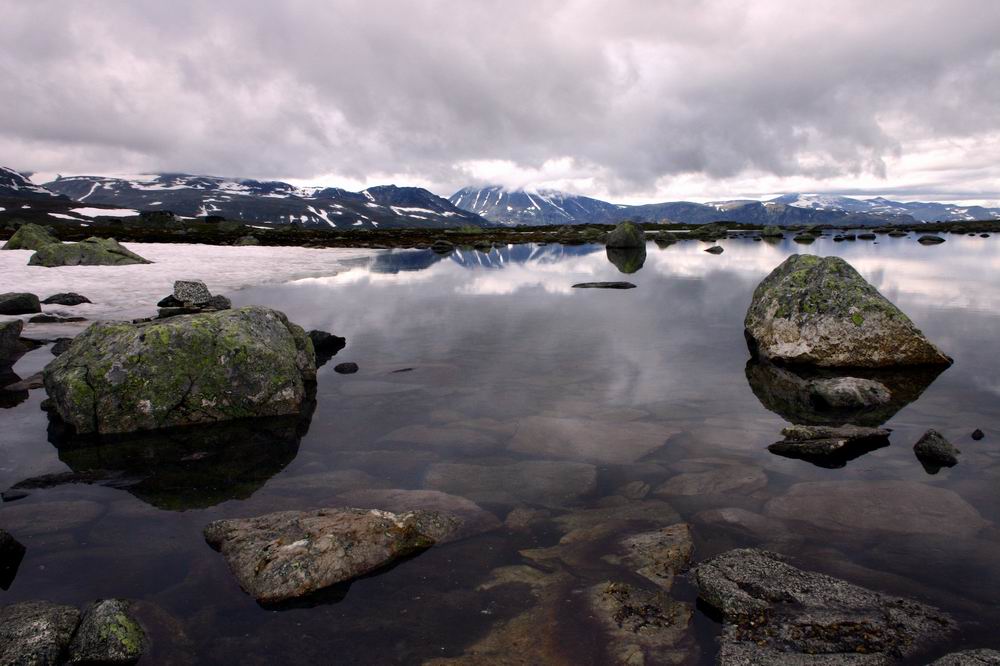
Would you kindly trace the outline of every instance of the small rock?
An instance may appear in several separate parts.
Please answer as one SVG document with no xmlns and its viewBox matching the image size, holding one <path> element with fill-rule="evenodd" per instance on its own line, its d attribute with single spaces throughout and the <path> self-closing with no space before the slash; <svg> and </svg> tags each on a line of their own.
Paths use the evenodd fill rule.
<svg viewBox="0 0 1000 666">
<path fill-rule="evenodd" d="M 206 304 L 212 297 L 212 295 L 203 281 L 197 280 L 175 280 L 172 297 L 183 304 L 202 305 Z"/>
<path fill-rule="evenodd" d="M 313 329 L 307 332 L 317 354 L 322 354 L 332 356 L 334 355 L 346 346 L 346 338 L 334 335 L 328 332 Z"/>
<path fill-rule="evenodd" d="M 636 288 L 635 284 L 628 282 L 624 282 L 620 281 L 616 282 L 612 281 L 613 282 L 594 282 L 578 283 L 573 285 L 573 288 L 588 288 L 611 289 L 629 289 Z"/>
<path fill-rule="evenodd" d="M 782 230 L 778 227 L 773 225 L 769 225 L 764 227 L 760 235 L 764 238 L 783 238 L 784 234 Z"/>
<path fill-rule="evenodd" d="M 620 582 L 606 582 L 591 587 L 587 595 L 592 611 L 604 629 L 612 663 L 621 664 L 637 664 L 656 663 L 669 664 L 690 663 L 694 648 L 690 643 L 689 627 L 694 611 L 692 605 L 677 602 L 662 591 L 653 592 Z"/>
<path fill-rule="evenodd" d="M 86 318 L 81 316 L 71 316 L 54 313 L 42 313 L 29 318 L 29 323 L 69 323 L 86 321 Z"/>
<path fill-rule="evenodd" d="M 945 239 L 938 236 L 932 235 L 924 235 L 917 238 L 918 242 L 924 245 L 934 245 L 944 243 Z"/>
<path fill-rule="evenodd" d="M 9 292 L 0 294 L 0 315 L 15 315 L 39 313 L 41 310 L 39 299 L 35 294 L 22 292 Z"/>
<path fill-rule="evenodd" d="M 350 374 L 357 373 L 359 369 L 358 364 L 353 362 L 344 362 L 334 366 L 334 371 L 340 374 Z"/>
<path fill-rule="evenodd" d="M 768 449 L 773 453 L 789 457 L 803 459 L 825 467 L 841 467 L 847 461 L 874 450 L 888 445 L 889 430 L 856 426 L 817 426 L 795 425 L 783 429 L 784 440 L 770 445 Z"/>
<path fill-rule="evenodd" d="M 79 620 L 79 611 L 72 606 L 60 605 L 45 601 L 26 601 L 6 606 L 0 610 L 0 664 L 42 666 L 53 666 L 63 663 L 63 656 L 68 647 Z"/>
<path fill-rule="evenodd" d="M 304 596 L 337 583 L 350 580 L 385 566 L 400 558 L 431 546 L 436 542 L 427 532 L 453 520 L 435 512 L 419 511 L 397 514 L 384 511 L 350 508 L 291 511 L 273 513 L 253 518 L 215 521 L 204 528 L 205 538 L 212 547 L 220 550 L 243 589 L 262 603 L 274 603 Z"/>
<path fill-rule="evenodd" d="M 715 245 L 704 250 L 705 252 L 713 254 L 721 254 L 725 251 L 721 246 Z"/>
<path fill-rule="evenodd" d="M 252 235 L 247 235 L 240 238 L 236 241 L 235 245 L 240 246 L 259 246 L 260 244 L 259 239 Z"/>
<path fill-rule="evenodd" d="M 48 297 L 42 301 L 42 304 L 53 304 L 67 306 L 74 306 L 86 303 L 93 303 L 88 298 L 77 293 L 73 292 L 67 292 L 65 293 L 58 293 Z"/>
<path fill-rule="evenodd" d="M 877 235 L 873 233 L 861 233 L 857 235 L 857 240 L 863 240 L 872 241 L 877 239 Z"/>
<path fill-rule="evenodd" d="M 958 463 L 957 454 L 961 452 L 939 433 L 935 430 L 929 428 L 914 446 L 914 451 L 918 459 L 925 465 L 933 468 L 952 467 Z"/>
<path fill-rule="evenodd" d="M 622 555 L 616 559 L 664 589 L 670 591 L 674 576 L 686 570 L 690 563 L 693 552 L 693 542 L 690 527 L 687 523 L 680 523 L 656 530 L 632 535 L 621 540 L 618 545 Z"/>
<path fill-rule="evenodd" d="M 128 602 L 120 599 L 97 600 L 85 611 L 69 648 L 69 664 L 133 664 L 142 656 L 146 641 L 145 633 L 137 621 L 132 617 Z"/>
<path fill-rule="evenodd" d="M 984 432 L 980 429 L 976 428 L 971 435 L 971 438 L 976 441 L 982 440 L 985 436 Z"/>
</svg>

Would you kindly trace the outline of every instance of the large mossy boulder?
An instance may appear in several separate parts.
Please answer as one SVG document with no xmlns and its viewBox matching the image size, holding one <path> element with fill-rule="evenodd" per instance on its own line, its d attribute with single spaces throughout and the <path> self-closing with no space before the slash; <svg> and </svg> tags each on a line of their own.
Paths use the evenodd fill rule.
<svg viewBox="0 0 1000 666">
<path fill-rule="evenodd" d="M 307 400 L 307 385 L 315 379 L 315 355 L 311 341 L 301 327 L 289 322 L 283 313 L 263 307 L 246 307 L 240 309 L 176 317 L 142 323 L 97 322 L 75 339 L 68 349 L 45 368 L 44 382 L 54 413 L 78 433 L 121 433 L 252 417 L 299 414 Z"/>
<path fill-rule="evenodd" d="M 608 233 L 605 242 L 606 247 L 611 248 L 645 248 L 645 236 L 643 230 L 637 225 L 631 222 L 622 222 L 615 227 L 615 229 Z"/>
<path fill-rule="evenodd" d="M 104 238 L 92 237 L 77 243 L 50 243 L 38 248 L 29 260 L 29 265 L 33 265 L 49 267 L 85 265 L 114 265 L 147 264 L 151 262 L 125 248 L 113 238 Z"/>
<path fill-rule="evenodd" d="M 761 282 L 756 289 L 745 319 L 746 334 L 754 352 L 760 357 L 780 362 L 829 367 L 853 367 L 870 368 L 925 365 L 948 365 L 952 361 L 926 338 L 907 316 L 883 296 L 842 258 L 792 255 Z"/>
<path fill-rule="evenodd" d="M 46 245 L 59 242 L 56 238 L 49 233 L 45 228 L 39 225 L 31 223 L 27 223 L 22 225 L 11 237 L 3 247 L 4 250 L 37 250 Z"/>
</svg>

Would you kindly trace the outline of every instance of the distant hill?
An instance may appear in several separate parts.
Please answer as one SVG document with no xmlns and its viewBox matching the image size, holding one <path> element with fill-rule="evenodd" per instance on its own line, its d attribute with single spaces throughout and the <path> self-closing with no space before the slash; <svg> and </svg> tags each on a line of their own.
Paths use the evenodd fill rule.
<svg viewBox="0 0 1000 666">
<path fill-rule="evenodd" d="M 669 202 L 641 205 L 618 205 L 595 199 L 549 190 L 508 190 L 498 186 L 481 187 L 465 187 L 448 198 L 456 206 L 478 214 L 498 224 L 515 225 L 611 223 L 627 219 L 649 222 L 673 222 L 689 224 L 703 224 L 718 221 L 758 224 L 795 225 L 824 224 L 874 226 L 889 224 L 912 224 L 916 222 L 981 220 L 1000 219 L 1000 209 L 958 206 L 953 204 L 891 201 L 882 197 L 866 200 L 828 195 L 787 194 L 767 201 L 745 200 L 719 201 L 705 204 L 690 202 Z"/>
<path fill-rule="evenodd" d="M 35 184 L 26 175 L 12 169 L 0 166 L 0 198 L 9 199 L 22 199 L 28 201 L 35 200 L 50 201 L 59 197 L 56 193 Z"/>
<path fill-rule="evenodd" d="M 425 189 L 390 185 L 369 188 L 358 193 L 336 188 L 299 188 L 284 182 L 226 178 L 180 174 L 160 174 L 130 178 L 115 178 L 95 176 L 61 177 L 44 185 L 46 189 L 87 205 L 100 204 L 139 210 L 167 210 L 181 216 L 196 217 L 215 215 L 242 222 L 266 225 L 285 225 L 295 223 L 314 228 L 377 228 L 489 226 L 489 222 L 478 215 L 456 207 Z"/>
</svg>

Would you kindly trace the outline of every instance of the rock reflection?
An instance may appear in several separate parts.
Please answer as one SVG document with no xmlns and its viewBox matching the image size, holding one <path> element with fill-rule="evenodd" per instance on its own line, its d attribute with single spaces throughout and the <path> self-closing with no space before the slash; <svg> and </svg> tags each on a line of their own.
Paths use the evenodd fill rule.
<svg viewBox="0 0 1000 666">
<path fill-rule="evenodd" d="M 606 248 L 607 258 L 620 272 L 627 274 L 633 274 L 643 267 L 646 257 L 646 249 L 644 246 L 637 248 L 614 248 L 610 247 Z"/>
<path fill-rule="evenodd" d="M 144 502 L 160 509 L 175 511 L 207 508 L 228 500 L 249 498 L 272 477 L 284 469 L 297 455 L 300 441 L 308 430 L 315 405 L 312 401 L 302 415 L 242 420 L 228 423 L 151 431 L 134 435 L 96 440 L 67 436 L 58 423 L 50 422 L 49 439 L 59 450 L 59 458 L 77 475 L 106 476 L 116 487 L 120 487 Z"/>
</svg>

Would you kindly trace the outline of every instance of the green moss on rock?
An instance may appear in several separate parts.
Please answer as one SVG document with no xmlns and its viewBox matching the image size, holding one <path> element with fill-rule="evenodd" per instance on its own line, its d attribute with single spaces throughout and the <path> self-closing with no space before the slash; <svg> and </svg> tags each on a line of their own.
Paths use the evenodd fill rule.
<svg viewBox="0 0 1000 666">
<path fill-rule="evenodd" d="M 77 243 L 49 243 L 39 247 L 29 260 L 29 264 L 48 267 L 83 265 L 116 265 L 147 264 L 151 262 L 125 248 L 112 238 L 92 237 Z"/>
<path fill-rule="evenodd" d="M 53 236 L 43 227 L 39 225 L 31 223 L 21 225 L 3 247 L 4 250 L 37 250 L 46 245 L 53 243 L 58 243 L 58 240 Z"/>
</svg>

